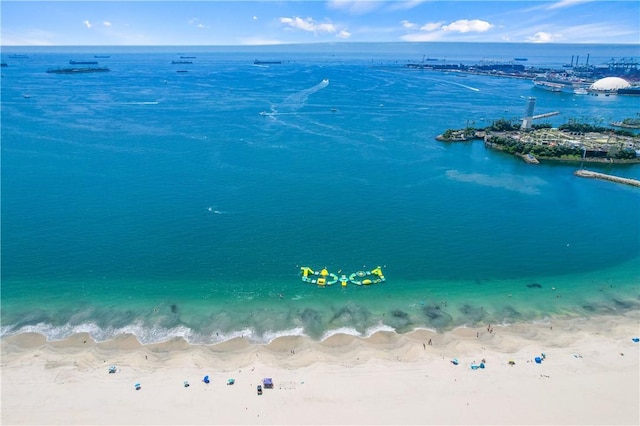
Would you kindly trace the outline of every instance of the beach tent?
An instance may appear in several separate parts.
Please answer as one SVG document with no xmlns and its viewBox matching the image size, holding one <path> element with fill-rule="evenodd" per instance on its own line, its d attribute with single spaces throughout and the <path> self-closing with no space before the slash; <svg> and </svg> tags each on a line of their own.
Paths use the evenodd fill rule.
<svg viewBox="0 0 640 426">
<path fill-rule="evenodd" d="M 210 380 L 208 375 L 206 375 L 205 377 L 204 375 L 203 382 L 207 384 L 210 383 Z"/>
<path fill-rule="evenodd" d="M 265 388 L 273 388 L 273 385 L 272 378 L 264 378 L 263 380 L 263 384 Z"/>
</svg>

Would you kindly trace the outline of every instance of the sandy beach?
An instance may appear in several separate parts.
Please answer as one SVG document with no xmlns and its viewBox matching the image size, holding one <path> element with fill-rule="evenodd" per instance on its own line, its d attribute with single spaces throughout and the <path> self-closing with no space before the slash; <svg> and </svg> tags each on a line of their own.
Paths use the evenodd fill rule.
<svg viewBox="0 0 640 426">
<path fill-rule="evenodd" d="M 181 340 L 143 346 L 131 335 L 96 344 L 87 334 L 77 334 L 63 341 L 48 342 L 39 334 L 24 334 L 2 338 L 2 392 L 1 421 L 3 425 L 95 425 L 242 424 L 578 424 L 640 424 L 640 344 L 631 340 L 640 334 L 639 312 L 622 315 L 554 320 L 550 323 L 460 328 L 443 334 L 422 330 L 403 335 L 381 331 L 366 339 L 337 334 L 319 343 L 300 337 L 281 337 L 266 345 L 254 345 L 241 338 L 211 346 L 192 346 Z M 267 376 L 273 379 L 274 387 L 257 396 L 256 386 Z M 484 360 L 484 368 L 471 369 Z M 211 383 L 201 381 L 206 374 Z M 111 365 L 118 371 L 109 374 Z"/>
</svg>

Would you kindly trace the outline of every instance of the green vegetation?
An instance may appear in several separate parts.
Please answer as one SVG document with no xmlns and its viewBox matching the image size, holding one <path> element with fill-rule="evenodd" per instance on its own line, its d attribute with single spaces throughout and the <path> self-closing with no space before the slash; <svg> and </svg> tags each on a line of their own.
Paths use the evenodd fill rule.
<svg viewBox="0 0 640 426">
<path fill-rule="evenodd" d="M 494 131 L 499 132 L 510 131 L 514 131 L 519 130 L 521 126 L 519 122 L 515 121 L 511 121 L 506 119 L 499 119 L 494 121 L 493 121 L 491 125 L 484 129 L 487 131 Z"/>
<path fill-rule="evenodd" d="M 566 131 L 580 133 L 586 133 L 590 132 L 599 133 L 612 133 L 618 135 L 632 137 L 640 137 L 640 136 L 631 131 L 623 129 L 613 129 L 608 127 L 598 126 L 586 123 L 582 123 L 572 119 L 566 123 L 559 126 L 558 129 L 562 131 Z"/>
<path fill-rule="evenodd" d="M 558 145 L 541 145 L 529 143 L 524 143 L 515 139 L 497 136 L 490 136 L 487 141 L 498 146 L 503 151 L 508 153 L 525 155 L 530 153 L 537 157 L 556 158 L 580 158 L 582 155 L 582 151 L 580 148 Z"/>
<path fill-rule="evenodd" d="M 615 153 L 614 158 L 621 159 L 627 159 L 631 160 L 636 158 L 636 154 L 634 150 L 629 149 L 625 149 L 619 151 Z"/>
</svg>

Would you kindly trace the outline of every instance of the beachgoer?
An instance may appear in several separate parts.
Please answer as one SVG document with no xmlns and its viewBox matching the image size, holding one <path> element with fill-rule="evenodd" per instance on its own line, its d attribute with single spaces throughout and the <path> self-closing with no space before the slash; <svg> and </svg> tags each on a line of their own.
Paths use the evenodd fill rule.
<svg viewBox="0 0 640 426">
<path fill-rule="evenodd" d="M 423 349 L 426 349 L 426 346 L 424 342 L 423 345 Z"/>
<path fill-rule="evenodd" d="M 429 339 L 428 344 L 429 345 L 431 346 L 432 344 L 432 339 Z"/>
</svg>

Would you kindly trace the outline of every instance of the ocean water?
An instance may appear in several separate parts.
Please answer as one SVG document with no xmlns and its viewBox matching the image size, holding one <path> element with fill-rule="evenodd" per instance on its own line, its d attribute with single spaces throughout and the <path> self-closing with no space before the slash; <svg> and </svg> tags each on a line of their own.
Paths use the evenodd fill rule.
<svg viewBox="0 0 640 426">
<path fill-rule="evenodd" d="M 527 65 L 559 67 L 576 55 L 596 66 L 618 57 L 640 57 L 639 46 L 439 44 L 404 43 L 247 47 L 111 47 L 3 48 L 1 119 L 2 155 L 2 335 L 36 331 L 54 340 L 87 330 L 97 341 L 132 332 L 144 344 L 181 336 L 191 343 L 213 343 L 240 336 L 262 343 L 283 335 L 306 335 L 317 340 L 338 332 L 367 335 L 378 330 L 448 329 L 463 325 L 549 320 L 555 316 L 612 313 L 640 307 L 640 191 L 636 188 L 573 176 L 579 164 L 557 163 L 532 166 L 512 156 L 486 149 L 481 142 L 445 144 L 433 139 L 446 129 L 489 125 L 493 119 L 522 117 L 529 96 L 537 97 L 536 113 L 561 111 L 544 121 L 556 125 L 572 119 L 602 124 L 638 115 L 640 98 L 628 96 L 585 96 L 542 92 L 526 80 L 414 70 L 402 66 L 425 56 L 451 62 L 507 61 L 528 56 Z M 347 274 L 382 266 L 387 281 L 379 285 L 318 288 L 300 281 L 301 266 Z M 68 60 L 97 60 L 111 72 L 73 75 L 47 74 L 46 69 L 68 66 Z M 589 169 L 639 179 L 639 165 L 589 165 Z M 191 64 L 170 64 L 182 56 L 195 56 Z M 253 59 L 278 61 L 282 64 L 253 65 Z"/>
</svg>

